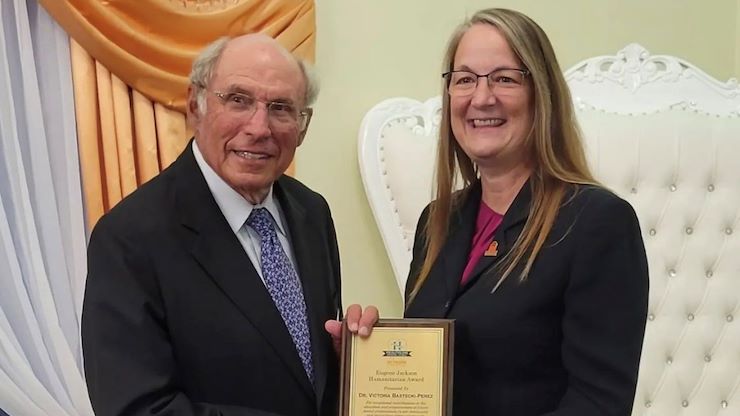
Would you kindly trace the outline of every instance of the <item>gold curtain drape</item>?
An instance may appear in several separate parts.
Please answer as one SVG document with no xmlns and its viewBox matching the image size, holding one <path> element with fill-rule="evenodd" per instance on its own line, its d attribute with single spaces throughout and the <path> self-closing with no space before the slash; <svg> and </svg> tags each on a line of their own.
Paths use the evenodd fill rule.
<svg viewBox="0 0 740 416">
<path fill-rule="evenodd" d="M 171 163 L 182 150 L 190 137 L 183 115 L 190 67 L 193 59 L 205 45 L 222 36 L 237 36 L 244 33 L 261 32 L 271 35 L 300 57 L 312 62 L 315 51 L 315 13 L 313 0 L 143 0 L 131 1 L 69 0 L 38 0 L 71 37 L 71 52 L 81 170 L 88 228 L 95 224 L 101 215 L 144 182 L 150 179 Z"/>
</svg>

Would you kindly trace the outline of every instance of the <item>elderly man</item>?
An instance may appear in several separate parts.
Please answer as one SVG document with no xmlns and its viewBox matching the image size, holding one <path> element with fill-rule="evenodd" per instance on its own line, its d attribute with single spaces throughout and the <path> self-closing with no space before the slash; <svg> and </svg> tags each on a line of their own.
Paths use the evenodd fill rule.
<svg viewBox="0 0 740 416">
<path fill-rule="evenodd" d="M 171 166 L 120 203 L 97 223 L 89 243 L 89 267 L 82 322 L 85 371 L 91 399 L 97 415 L 286 415 L 331 415 L 337 412 L 338 368 L 331 337 L 336 342 L 338 323 L 332 320 L 341 315 L 339 259 L 334 227 L 326 200 L 297 181 L 283 175 L 305 135 L 317 89 L 302 62 L 295 59 L 275 41 L 263 35 L 248 35 L 230 40 L 222 39 L 209 46 L 193 64 L 187 116 L 196 137 Z M 374 309 L 360 317 L 361 310 L 354 304 L 347 313 L 352 328 L 365 335 L 378 315 Z"/>
</svg>

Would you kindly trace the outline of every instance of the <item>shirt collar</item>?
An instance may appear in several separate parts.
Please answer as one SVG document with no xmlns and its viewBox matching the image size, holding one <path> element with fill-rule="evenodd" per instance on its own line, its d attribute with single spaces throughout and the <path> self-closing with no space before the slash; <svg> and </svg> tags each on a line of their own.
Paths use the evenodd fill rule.
<svg viewBox="0 0 740 416">
<path fill-rule="evenodd" d="M 259 204 L 253 205 L 238 193 L 217 174 L 205 160 L 196 143 L 194 140 L 192 144 L 192 149 L 196 162 L 202 173 L 213 196 L 230 227 L 235 234 L 241 229 L 254 208 L 266 208 L 271 215 L 274 223 L 277 227 L 277 231 L 286 236 L 286 234 L 278 202 L 274 197 L 273 190 L 274 186 L 271 186 L 265 199 Z"/>
</svg>

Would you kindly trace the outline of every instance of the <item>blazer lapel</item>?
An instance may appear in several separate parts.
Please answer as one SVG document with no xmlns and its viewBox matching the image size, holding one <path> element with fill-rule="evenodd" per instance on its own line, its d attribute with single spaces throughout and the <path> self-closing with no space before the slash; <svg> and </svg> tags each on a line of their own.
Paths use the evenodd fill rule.
<svg viewBox="0 0 740 416">
<path fill-rule="evenodd" d="M 528 218 L 531 201 L 531 188 L 528 180 L 522 187 L 504 216 L 501 223 L 494 234 L 494 240 L 497 244 L 497 254 L 494 256 L 482 256 L 474 268 L 465 286 L 459 289 L 464 290 L 473 285 L 478 279 L 482 275 L 493 268 L 503 258 L 509 253 L 519 235 L 518 226 Z"/>
<path fill-rule="evenodd" d="M 463 272 L 468 260 L 472 240 L 475 230 L 475 222 L 481 197 L 480 182 L 475 182 L 470 188 L 460 208 L 451 215 L 451 219 L 448 238 L 440 252 L 445 254 L 439 256 L 441 277 L 445 282 L 448 299 L 454 298 L 459 289 Z"/>
<path fill-rule="evenodd" d="M 304 293 L 311 336 L 315 377 L 314 386 L 318 404 L 320 408 L 327 381 L 327 361 L 336 357 L 326 355 L 333 349 L 324 327 L 324 315 L 321 311 L 326 305 L 331 303 L 327 289 L 327 281 L 330 277 L 323 274 L 328 273 L 327 256 L 327 242 L 320 238 L 322 234 L 311 221 L 305 208 L 295 196 L 289 193 L 280 180 L 275 183 L 275 194 L 279 201 L 287 223 L 293 252 L 297 265 L 297 270 Z"/>
<path fill-rule="evenodd" d="M 273 348 L 294 376 L 297 382 L 303 386 L 309 396 L 313 397 L 313 390 L 303 368 L 290 335 L 282 319 L 267 290 L 236 236 L 228 225 L 213 197 L 198 167 L 190 146 L 177 161 L 178 166 L 176 198 L 176 205 L 179 209 L 183 226 L 192 231 L 195 235 L 192 241 L 191 250 L 192 255 L 232 302 Z"/>
</svg>

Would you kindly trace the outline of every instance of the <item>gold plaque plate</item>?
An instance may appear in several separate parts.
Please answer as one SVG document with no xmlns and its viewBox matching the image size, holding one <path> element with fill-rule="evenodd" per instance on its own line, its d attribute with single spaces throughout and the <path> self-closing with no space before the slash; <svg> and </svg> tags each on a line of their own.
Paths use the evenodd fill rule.
<svg viewBox="0 0 740 416">
<path fill-rule="evenodd" d="M 454 326 L 453 320 L 439 319 L 385 319 L 377 322 L 368 338 L 363 338 L 350 332 L 345 325 L 343 329 L 340 395 L 340 416 L 346 416 L 450 416 L 452 407 L 452 385 Z"/>
</svg>

